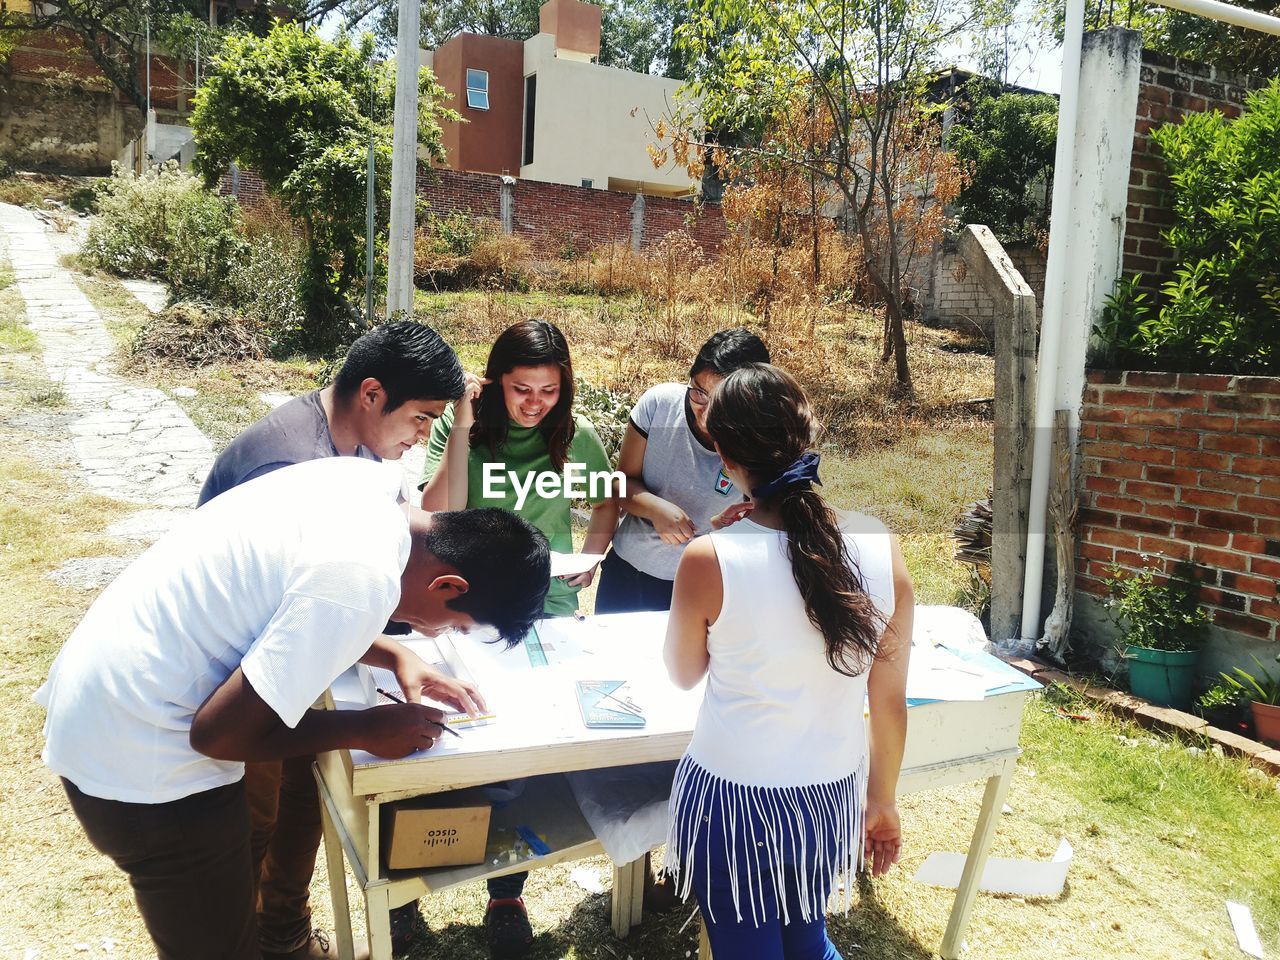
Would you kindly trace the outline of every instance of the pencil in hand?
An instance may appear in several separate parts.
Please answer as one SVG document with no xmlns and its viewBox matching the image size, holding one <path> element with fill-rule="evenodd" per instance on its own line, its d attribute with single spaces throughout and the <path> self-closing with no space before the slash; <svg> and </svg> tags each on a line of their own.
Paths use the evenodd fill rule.
<svg viewBox="0 0 1280 960">
<path fill-rule="evenodd" d="M 403 698 L 379 687 L 375 689 L 377 693 L 397 703 L 402 704 L 406 702 Z M 430 721 L 438 726 L 443 730 L 461 739 L 461 734 L 446 724 L 435 721 Z"/>
</svg>

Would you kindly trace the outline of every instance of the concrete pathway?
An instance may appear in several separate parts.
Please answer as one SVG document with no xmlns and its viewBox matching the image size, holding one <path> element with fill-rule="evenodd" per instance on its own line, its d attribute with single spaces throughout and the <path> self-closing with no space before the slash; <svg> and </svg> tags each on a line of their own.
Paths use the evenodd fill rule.
<svg viewBox="0 0 1280 960">
<path fill-rule="evenodd" d="M 0 245 L 15 274 L 19 291 L 25 300 L 29 326 L 39 337 L 43 361 L 51 380 L 63 389 L 72 415 L 70 421 L 77 473 L 88 489 L 124 501 L 168 508 L 191 508 L 214 458 L 211 444 L 169 395 L 157 389 L 138 386 L 113 373 L 111 359 L 115 346 L 97 310 L 58 261 L 59 254 L 44 227 L 27 210 L 0 203 Z"/>
</svg>

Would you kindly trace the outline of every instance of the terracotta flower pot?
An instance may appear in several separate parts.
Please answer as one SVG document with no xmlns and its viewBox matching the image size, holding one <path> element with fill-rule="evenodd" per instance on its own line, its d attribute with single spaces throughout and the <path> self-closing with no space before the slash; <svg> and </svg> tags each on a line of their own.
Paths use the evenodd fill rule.
<svg viewBox="0 0 1280 960">
<path fill-rule="evenodd" d="M 1266 704 L 1252 700 L 1251 705 L 1256 735 L 1259 740 L 1274 745 L 1280 746 L 1280 706 Z"/>
</svg>

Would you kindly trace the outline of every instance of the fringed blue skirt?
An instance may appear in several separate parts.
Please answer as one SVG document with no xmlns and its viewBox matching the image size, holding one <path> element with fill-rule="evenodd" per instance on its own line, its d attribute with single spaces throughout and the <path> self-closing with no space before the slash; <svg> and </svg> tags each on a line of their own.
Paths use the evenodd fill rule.
<svg viewBox="0 0 1280 960">
<path fill-rule="evenodd" d="M 676 878 L 681 898 L 698 891 L 701 901 L 711 888 L 713 870 L 726 868 L 738 923 L 750 920 L 756 925 L 775 919 L 790 923 L 788 903 L 799 904 L 800 920 L 811 922 L 824 916 L 833 881 L 839 876 L 843 882 L 845 911 L 855 875 L 861 864 L 865 781 L 865 766 L 838 781 L 795 787 L 761 787 L 735 783 L 712 774 L 686 754 L 678 765 L 672 792 L 665 871 Z M 789 884 L 797 888 L 788 896 Z"/>
</svg>

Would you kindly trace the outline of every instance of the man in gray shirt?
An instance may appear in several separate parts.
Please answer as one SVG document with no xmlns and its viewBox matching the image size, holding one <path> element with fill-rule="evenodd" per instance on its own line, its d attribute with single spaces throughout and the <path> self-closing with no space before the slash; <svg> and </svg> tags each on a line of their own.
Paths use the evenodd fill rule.
<svg viewBox="0 0 1280 960">
<path fill-rule="evenodd" d="M 296 463 L 336 456 L 356 456 L 374 460 L 397 460 L 429 432 L 434 421 L 463 391 L 467 378 L 454 351 L 430 327 L 411 321 L 398 321 L 377 326 L 354 342 L 333 384 L 283 404 L 235 438 L 218 456 L 198 498 L 200 505 L 253 478 Z M 245 784 L 252 820 L 252 847 L 257 873 L 259 939 L 265 960 L 280 957 L 308 960 L 336 956 L 336 949 L 310 926 L 309 887 L 322 834 L 319 800 L 310 766 L 315 757 L 304 756 L 278 761 L 246 763 Z M 470 690 L 419 662 L 412 665 L 415 677 L 435 685 L 431 697 L 471 710 Z M 417 658 L 395 641 L 379 640 L 389 663 Z M 404 918 L 407 938 L 412 936 L 416 910 L 412 905 Z"/>
</svg>

